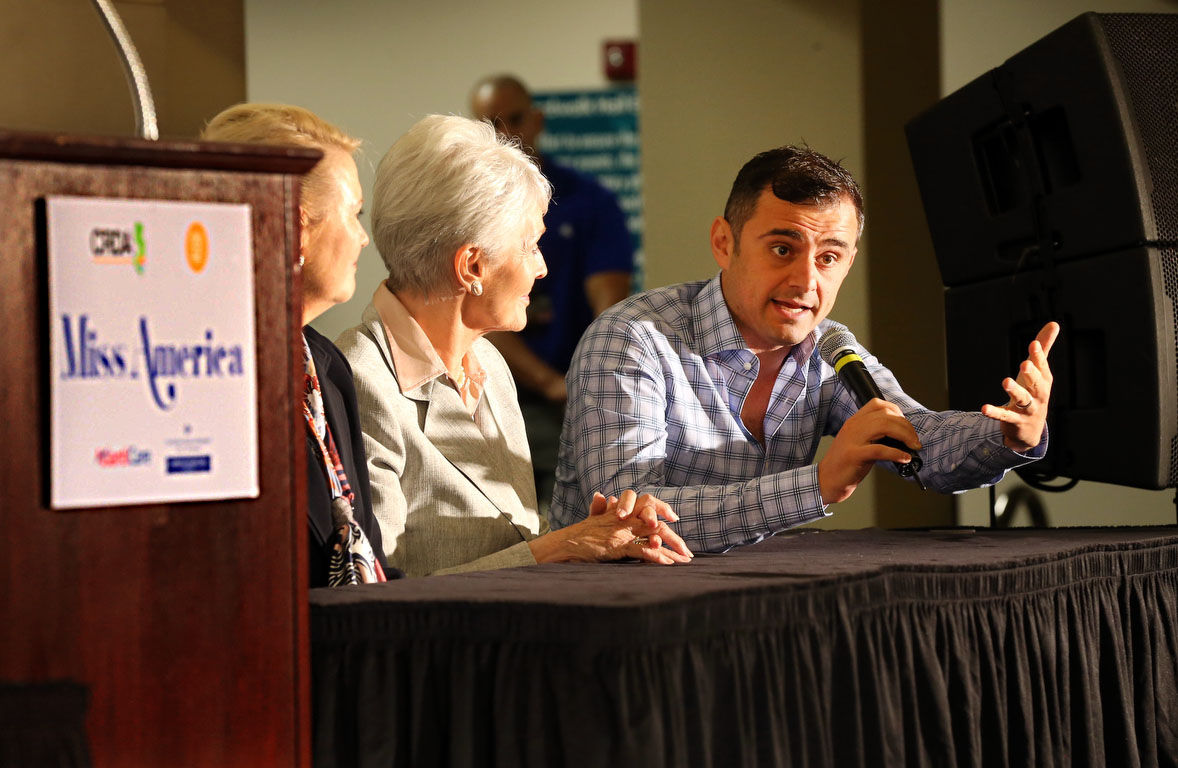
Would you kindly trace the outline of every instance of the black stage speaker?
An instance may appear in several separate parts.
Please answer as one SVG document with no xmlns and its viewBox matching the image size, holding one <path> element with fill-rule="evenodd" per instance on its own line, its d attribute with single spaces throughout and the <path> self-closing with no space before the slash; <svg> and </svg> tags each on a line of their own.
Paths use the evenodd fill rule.
<svg viewBox="0 0 1178 768">
<path fill-rule="evenodd" d="M 946 293 L 946 311 L 950 401 L 954 408 L 975 409 L 983 402 L 1005 402 L 999 383 L 1025 355 L 1026 345 L 1045 321 L 1059 319 L 1064 329 L 1051 358 L 1055 374 L 1048 458 L 1030 468 L 1040 476 L 1064 476 L 1148 488 L 1178 486 L 1178 344 L 1175 333 L 1178 284 L 1178 14 L 1087 14 L 1080 16 L 946 98 L 907 125 L 908 140 Z"/>
</svg>

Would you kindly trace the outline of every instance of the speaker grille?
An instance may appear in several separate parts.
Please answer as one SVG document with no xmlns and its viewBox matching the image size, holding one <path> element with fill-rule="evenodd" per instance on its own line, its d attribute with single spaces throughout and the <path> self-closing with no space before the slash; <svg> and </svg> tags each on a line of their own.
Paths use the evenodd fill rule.
<svg viewBox="0 0 1178 768">
<path fill-rule="evenodd" d="M 1169 487 L 1175 487 L 1178 483 L 1178 458 L 1178 434 L 1171 441 L 1171 455 L 1170 468 Z"/>
<path fill-rule="evenodd" d="M 1160 248 L 1160 259 L 1163 275 L 1165 293 L 1170 302 L 1172 316 L 1178 322 L 1178 248 L 1172 247 Z M 1171 437 L 1170 450 L 1170 460 L 1169 487 L 1178 487 L 1178 433 Z M 1175 345 L 1175 359 L 1178 360 L 1178 333 L 1174 333 Z M 1178 379 L 1178 370 L 1174 374 Z"/>
<path fill-rule="evenodd" d="M 1152 199 L 1159 242 L 1178 243 L 1178 63 L 1178 14 L 1099 14 L 1110 49 L 1120 68 L 1141 141 L 1153 188 Z M 1167 292 L 1170 293 L 1170 277 L 1167 275 Z"/>
</svg>

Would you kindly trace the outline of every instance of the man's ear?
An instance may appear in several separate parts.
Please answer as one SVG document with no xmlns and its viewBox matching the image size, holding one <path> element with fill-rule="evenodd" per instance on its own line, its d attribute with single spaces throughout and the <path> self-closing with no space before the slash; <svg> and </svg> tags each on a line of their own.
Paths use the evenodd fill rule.
<svg viewBox="0 0 1178 768">
<path fill-rule="evenodd" d="M 710 240 L 713 256 L 722 269 L 728 269 L 735 254 L 735 241 L 730 223 L 723 216 L 719 216 L 714 219 L 711 227 Z"/>
<path fill-rule="evenodd" d="M 485 255 L 482 249 L 470 242 L 459 247 L 456 251 L 453 258 L 454 274 L 460 290 L 468 292 L 471 285 L 476 280 L 480 281 L 484 280 L 487 269 Z"/>
</svg>

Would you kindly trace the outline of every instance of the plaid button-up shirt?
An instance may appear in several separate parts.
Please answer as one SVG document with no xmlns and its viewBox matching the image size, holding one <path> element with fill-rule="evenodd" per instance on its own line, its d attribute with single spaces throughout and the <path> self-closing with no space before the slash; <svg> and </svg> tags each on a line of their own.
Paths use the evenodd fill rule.
<svg viewBox="0 0 1178 768">
<path fill-rule="evenodd" d="M 607 311 L 590 326 L 577 349 L 567 379 L 569 398 L 560 446 L 556 486 L 549 514 L 554 529 L 583 519 L 594 491 L 615 495 L 628 488 L 653 494 L 669 503 L 681 518 L 675 528 L 694 551 L 714 552 L 749 543 L 829 514 L 821 498 L 814 458 L 822 435 L 835 435 L 858 406 L 817 352 L 817 341 L 830 324 L 827 320 L 790 351 L 778 375 L 764 420 L 764 443 L 753 438 L 740 419 L 741 408 L 759 372 L 759 359 L 748 349 L 728 310 L 718 276 L 711 280 L 671 286 L 641 293 Z M 977 412 L 932 412 L 905 395 L 892 374 L 873 357 L 864 353 L 863 359 L 887 400 L 897 404 L 914 425 L 923 445 L 921 480 L 931 489 L 950 493 L 997 482 L 1008 469 L 1043 456 L 1047 436 L 1030 454 L 1019 454 L 1004 446 L 998 423 Z"/>
</svg>

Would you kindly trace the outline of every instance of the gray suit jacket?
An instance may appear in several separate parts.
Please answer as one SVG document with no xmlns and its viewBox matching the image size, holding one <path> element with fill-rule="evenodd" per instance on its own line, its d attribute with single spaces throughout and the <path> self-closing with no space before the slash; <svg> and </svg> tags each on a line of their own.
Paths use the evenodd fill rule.
<svg viewBox="0 0 1178 768">
<path fill-rule="evenodd" d="M 499 352 L 486 339 L 478 339 L 473 350 L 488 375 L 479 406 L 498 428 L 493 440 L 484 435 L 456 391 L 442 379 L 431 379 L 402 395 L 385 329 L 377 310 L 370 302 L 359 325 L 343 333 L 335 343 L 350 362 L 353 372 L 370 478 L 373 510 L 380 525 L 387 561 L 410 576 L 510 567 L 536 563 L 526 542 L 549 529 L 538 514 L 531 460 L 513 377 Z"/>
</svg>

